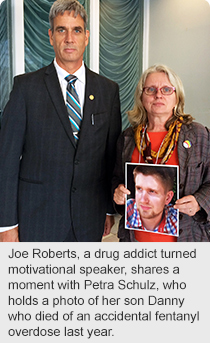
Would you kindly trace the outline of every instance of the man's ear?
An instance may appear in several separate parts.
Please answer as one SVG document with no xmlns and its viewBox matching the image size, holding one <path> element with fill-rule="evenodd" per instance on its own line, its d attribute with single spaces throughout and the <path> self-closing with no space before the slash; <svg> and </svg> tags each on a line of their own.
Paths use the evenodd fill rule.
<svg viewBox="0 0 210 343">
<path fill-rule="evenodd" d="M 166 196 L 165 205 L 168 205 L 171 201 L 174 195 L 174 192 L 172 191 L 168 191 Z"/>
<path fill-rule="evenodd" d="M 87 46 L 89 44 L 89 40 L 90 34 L 89 30 L 86 30 L 85 35 L 86 36 L 85 41 L 85 46 Z"/>
<path fill-rule="evenodd" d="M 51 29 L 49 29 L 48 32 L 50 43 L 53 47 L 53 34 Z"/>
</svg>

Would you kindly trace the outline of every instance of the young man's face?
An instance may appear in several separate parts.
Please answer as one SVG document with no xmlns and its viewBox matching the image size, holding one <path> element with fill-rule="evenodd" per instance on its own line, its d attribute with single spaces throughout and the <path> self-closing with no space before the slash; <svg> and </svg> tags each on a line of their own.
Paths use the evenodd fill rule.
<svg viewBox="0 0 210 343">
<path fill-rule="evenodd" d="M 161 218 L 165 205 L 169 204 L 173 196 L 173 191 L 167 191 L 158 176 L 154 175 L 148 175 L 146 176 L 140 173 L 141 174 L 137 174 L 135 182 L 135 189 L 136 193 L 135 198 L 138 210 L 140 214 L 141 220 L 146 219 L 150 219 L 154 218 L 156 220 L 158 216 Z"/>
<path fill-rule="evenodd" d="M 61 67 L 70 73 L 72 73 L 81 67 L 84 53 L 85 49 L 88 44 L 89 36 L 89 31 L 84 29 L 84 21 L 79 14 L 75 19 L 74 12 L 69 13 L 67 10 L 63 15 L 59 14 L 54 20 L 54 31 L 49 30 L 50 42 L 54 49 L 57 63 Z"/>
</svg>

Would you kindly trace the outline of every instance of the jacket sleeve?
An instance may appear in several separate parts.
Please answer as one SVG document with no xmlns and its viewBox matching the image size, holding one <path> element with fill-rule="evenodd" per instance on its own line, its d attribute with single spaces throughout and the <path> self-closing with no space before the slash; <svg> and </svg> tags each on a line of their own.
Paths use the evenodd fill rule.
<svg viewBox="0 0 210 343">
<path fill-rule="evenodd" d="M 112 183 L 112 193 L 114 196 L 114 192 L 120 183 L 121 184 L 125 185 L 125 163 L 131 161 L 132 154 L 135 147 L 135 142 L 134 140 L 133 129 L 130 127 L 124 131 L 120 136 L 117 143 L 116 160 L 113 176 Z M 124 206 L 116 205 L 115 203 L 115 207 L 118 213 L 123 214 L 124 212 Z"/>
<path fill-rule="evenodd" d="M 24 98 L 18 76 L 14 81 L 13 89 L 10 95 L 10 99 L 5 108 L 2 119 L 0 135 L 0 176 L 1 174 L 0 182 L 0 227 L 6 227 L 18 224 L 17 208 L 18 190 L 18 185 L 19 171 L 24 140 L 26 121 L 26 108 Z"/>
<path fill-rule="evenodd" d="M 183 133 L 180 132 L 179 142 L 178 149 L 179 156 L 180 174 L 180 198 L 184 196 L 191 195 L 195 197 L 201 208 L 201 210 L 193 217 L 195 221 L 205 222 L 210 220 L 210 150 L 210 134 L 209 129 L 198 123 L 191 123 L 193 124 L 183 126 Z M 183 142 L 188 141 L 191 143 L 191 147 L 185 148 Z"/>
<path fill-rule="evenodd" d="M 124 142 L 124 134 L 122 133 L 118 139 L 116 149 L 116 159 L 115 164 L 112 181 L 112 193 L 113 195 L 116 188 L 117 188 L 119 184 L 124 184 L 125 182 L 125 176 L 123 166 L 123 162 L 122 158 Z"/>
<path fill-rule="evenodd" d="M 201 158 L 201 167 L 202 165 L 201 173 L 200 177 L 202 182 L 199 188 L 194 194 L 195 197 L 201 208 L 202 209 L 198 212 L 197 212 L 194 219 L 201 222 L 210 221 L 210 133 L 208 128 L 205 128 L 206 132 L 204 136 L 205 141 L 201 144 L 205 147 L 205 153 L 203 158 Z"/>
<path fill-rule="evenodd" d="M 110 201 L 108 201 L 108 204 L 107 213 L 111 214 L 115 212 L 113 205 L 111 190 L 111 183 L 113 172 L 116 156 L 116 143 L 119 136 L 121 132 L 121 118 L 120 105 L 119 92 L 119 88 L 117 84 L 116 86 L 112 104 L 111 105 L 112 111 L 111 109 L 109 128 L 109 132 L 106 151 L 107 151 L 107 162 L 108 160 L 107 166 L 108 184 L 108 188 L 110 191 Z"/>
</svg>

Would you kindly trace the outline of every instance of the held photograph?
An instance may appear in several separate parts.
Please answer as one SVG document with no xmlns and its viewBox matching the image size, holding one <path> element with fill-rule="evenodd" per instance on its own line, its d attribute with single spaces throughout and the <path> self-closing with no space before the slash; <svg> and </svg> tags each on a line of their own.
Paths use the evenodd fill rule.
<svg viewBox="0 0 210 343">
<path fill-rule="evenodd" d="M 125 163 L 125 181 L 126 187 L 131 193 L 126 196 L 125 217 L 125 228 L 139 231 L 140 232 L 148 232 L 156 234 L 167 235 L 178 237 L 179 235 L 179 219 L 178 210 L 174 209 L 174 205 L 179 196 L 178 166 Z"/>
</svg>

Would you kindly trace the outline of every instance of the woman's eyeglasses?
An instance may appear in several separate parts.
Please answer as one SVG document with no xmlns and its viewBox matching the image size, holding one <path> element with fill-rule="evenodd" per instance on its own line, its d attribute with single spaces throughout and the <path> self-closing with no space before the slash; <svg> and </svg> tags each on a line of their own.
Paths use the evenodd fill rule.
<svg viewBox="0 0 210 343">
<path fill-rule="evenodd" d="M 172 87 L 164 86 L 160 88 L 158 88 L 151 86 L 153 87 L 144 87 L 143 90 L 146 95 L 156 95 L 159 89 L 160 91 L 163 95 L 169 95 L 174 94 L 172 93 L 176 91 L 175 87 Z"/>
</svg>

